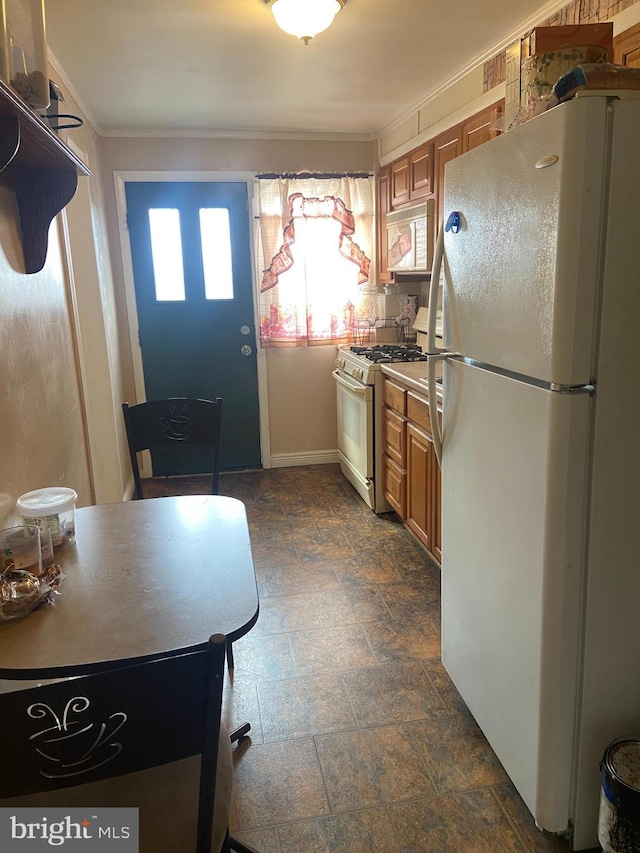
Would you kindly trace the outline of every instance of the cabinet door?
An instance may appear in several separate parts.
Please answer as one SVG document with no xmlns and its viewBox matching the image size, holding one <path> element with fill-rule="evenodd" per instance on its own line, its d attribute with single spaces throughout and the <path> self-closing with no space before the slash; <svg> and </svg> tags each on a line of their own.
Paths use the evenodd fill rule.
<svg viewBox="0 0 640 853">
<path fill-rule="evenodd" d="M 401 205 L 409 201 L 409 158 L 406 156 L 391 164 L 391 206 L 394 207 Z"/>
<path fill-rule="evenodd" d="M 386 215 L 391 208 L 391 166 L 386 166 L 379 171 L 377 179 L 377 237 L 378 259 L 378 281 L 385 283 L 394 282 L 393 274 L 388 272 L 388 252 L 386 230 Z"/>
<path fill-rule="evenodd" d="M 384 494 L 387 500 L 403 521 L 406 520 L 407 473 L 405 469 L 399 465 L 387 455 L 384 456 Z"/>
<path fill-rule="evenodd" d="M 406 444 L 405 419 L 400 415 L 390 409 L 385 407 L 383 415 L 383 437 L 384 451 L 401 466 L 404 467 L 406 463 Z"/>
<path fill-rule="evenodd" d="M 465 153 L 495 137 L 498 135 L 498 131 L 492 128 L 492 125 L 496 120 L 504 111 L 504 101 L 500 101 L 476 114 L 462 124 L 462 152 Z"/>
<path fill-rule="evenodd" d="M 620 64 L 629 67 L 640 68 L 640 22 L 634 26 L 624 31 L 614 38 L 613 49 L 613 60 L 616 64 Z"/>
<path fill-rule="evenodd" d="M 413 150 L 409 155 L 409 196 L 412 200 L 424 197 L 433 193 L 433 144 L 428 142 Z"/>
<path fill-rule="evenodd" d="M 462 126 L 457 126 L 437 136 L 434 142 L 435 191 L 437 202 L 437 210 L 436 233 L 438 232 L 441 224 L 444 210 L 445 167 L 448 162 L 462 154 Z"/>
<path fill-rule="evenodd" d="M 435 463 L 437 467 L 433 442 L 430 436 L 408 423 L 407 428 L 407 514 L 406 523 L 421 542 L 432 552 L 433 548 L 434 510 L 433 506 Z"/>
</svg>

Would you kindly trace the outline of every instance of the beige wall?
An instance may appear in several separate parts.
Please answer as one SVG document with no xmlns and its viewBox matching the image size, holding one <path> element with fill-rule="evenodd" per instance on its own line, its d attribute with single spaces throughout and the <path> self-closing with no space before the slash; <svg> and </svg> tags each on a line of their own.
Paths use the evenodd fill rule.
<svg viewBox="0 0 640 853">
<path fill-rule="evenodd" d="M 91 487 L 87 462 L 85 431 L 69 312 L 70 306 L 62 256 L 59 225 L 55 220 L 50 229 L 48 257 L 44 269 L 37 274 L 25 275 L 18 230 L 17 210 L 14 197 L 7 190 L 0 190 L 0 490 L 3 505 L 12 504 L 24 492 L 41 487 L 61 485 L 77 489 L 80 505 L 91 503 Z"/>
<path fill-rule="evenodd" d="M 129 352 L 122 344 L 129 341 L 126 320 L 119 316 L 112 275 L 106 221 L 101 159 L 101 139 L 86 121 L 84 127 L 60 132 L 62 137 L 91 169 L 91 176 L 79 178 L 78 191 L 61 216 L 67 244 L 69 260 L 69 285 L 73 310 L 72 319 L 80 350 L 79 378 L 85 405 L 88 439 L 88 454 L 92 472 L 95 503 L 102 503 L 122 500 L 131 494 L 132 478 L 120 408 L 123 392 L 132 374 Z M 66 99 L 65 111 L 80 116 L 84 115 L 64 85 L 60 83 Z"/>
<path fill-rule="evenodd" d="M 115 289 L 122 329 L 126 328 L 126 307 L 120 241 L 116 212 L 113 173 L 123 171 L 220 172 L 305 171 L 371 171 L 374 165 L 375 145 L 371 142 L 189 138 L 125 138 L 109 137 L 102 140 L 102 157 L 104 188 L 107 205 Z M 276 465 L 291 463 L 299 455 L 334 453 L 337 447 L 335 387 L 331 374 L 335 359 L 335 346 L 286 349 L 266 349 L 266 363 L 270 457 Z M 133 384 L 124 386 L 129 400 L 134 399 Z M 124 352 L 131 353 L 128 339 L 120 341 Z"/>
<path fill-rule="evenodd" d="M 15 198 L 8 191 L 0 190 L 0 446 L 0 516 L 6 516 L 18 496 L 27 490 L 54 485 L 73 486 L 79 494 L 79 505 L 122 500 L 130 478 L 128 460 L 122 461 L 122 438 L 113 400 L 120 397 L 120 388 L 130 366 L 120 358 L 119 331 L 112 286 L 100 176 L 99 138 L 89 124 L 61 134 L 94 172 L 91 177 L 80 177 L 77 195 L 51 226 L 46 267 L 36 275 L 24 275 Z M 66 90 L 66 112 L 83 115 Z"/>
<path fill-rule="evenodd" d="M 332 345 L 300 348 L 270 348 L 267 353 L 269 401 L 269 426 L 271 438 L 271 454 L 274 465 L 281 464 L 291 454 L 308 454 L 337 451 L 337 422 L 335 382 L 332 377 L 336 356 L 336 347 Z"/>
</svg>

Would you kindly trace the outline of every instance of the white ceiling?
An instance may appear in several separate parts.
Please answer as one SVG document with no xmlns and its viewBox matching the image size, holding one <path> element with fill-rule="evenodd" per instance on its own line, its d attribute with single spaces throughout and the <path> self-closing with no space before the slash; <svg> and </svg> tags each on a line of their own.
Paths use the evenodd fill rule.
<svg viewBox="0 0 640 853">
<path fill-rule="evenodd" d="M 539 15 L 540 0 L 349 0 L 327 31 L 318 35 L 308 46 L 279 30 L 264 0 L 46 0 L 48 46 L 101 132 L 160 131 L 376 134 L 474 61 L 489 56 L 507 39 L 564 4 L 551 1 Z"/>
</svg>

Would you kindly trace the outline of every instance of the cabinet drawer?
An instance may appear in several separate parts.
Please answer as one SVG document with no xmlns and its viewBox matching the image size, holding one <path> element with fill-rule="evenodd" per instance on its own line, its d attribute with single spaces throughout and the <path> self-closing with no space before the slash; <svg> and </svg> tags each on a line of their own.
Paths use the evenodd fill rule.
<svg viewBox="0 0 640 853">
<path fill-rule="evenodd" d="M 405 418 L 389 408 L 385 407 L 383 415 L 384 415 L 384 451 L 400 465 L 404 467 L 406 458 L 406 439 Z"/>
<path fill-rule="evenodd" d="M 385 378 L 384 387 L 384 401 L 386 405 L 398 412 L 402 415 L 406 415 L 406 393 L 405 389 L 389 380 Z"/>
<path fill-rule="evenodd" d="M 428 400 L 417 395 L 410 391 L 407 394 L 407 418 L 431 435 L 432 433 L 431 422 L 429 412 L 429 405 Z"/>
<path fill-rule="evenodd" d="M 387 500 L 401 518 L 406 520 L 406 510 L 407 478 L 406 471 L 390 458 L 385 455 L 384 460 L 384 493 Z"/>
</svg>

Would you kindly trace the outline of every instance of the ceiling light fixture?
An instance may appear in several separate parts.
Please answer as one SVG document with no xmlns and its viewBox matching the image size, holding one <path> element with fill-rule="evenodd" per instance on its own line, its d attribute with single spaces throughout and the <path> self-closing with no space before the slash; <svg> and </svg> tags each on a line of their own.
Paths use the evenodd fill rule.
<svg viewBox="0 0 640 853">
<path fill-rule="evenodd" d="M 338 11 L 344 6 L 346 0 L 265 0 L 271 10 L 278 25 L 282 30 L 299 38 L 306 44 L 316 35 L 329 27 Z"/>
</svg>

